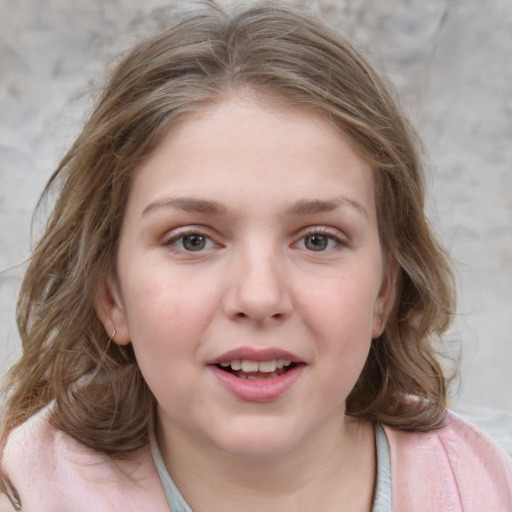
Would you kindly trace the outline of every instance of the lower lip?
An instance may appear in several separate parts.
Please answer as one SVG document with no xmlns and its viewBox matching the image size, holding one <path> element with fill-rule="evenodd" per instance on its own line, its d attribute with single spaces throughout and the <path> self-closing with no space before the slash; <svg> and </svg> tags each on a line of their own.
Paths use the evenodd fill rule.
<svg viewBox="0 0 512 512">
<path fill-rule="evenodd" d="M 273 401 L 284 395 L 289 388 L 295 383 L 300 376 L 304 368 L 304 364 L 298 364 L 278 377 L 249 380 L 240 378 L 213 365 L 207 366 L 224 387 L 232 394 L 245 401 L 254 402 L 268 402 Z"/>
</svg>

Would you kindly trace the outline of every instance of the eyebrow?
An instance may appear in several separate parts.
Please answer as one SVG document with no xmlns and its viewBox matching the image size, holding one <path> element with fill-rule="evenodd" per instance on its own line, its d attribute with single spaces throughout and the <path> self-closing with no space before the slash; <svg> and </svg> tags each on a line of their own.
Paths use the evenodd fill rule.
<svg viewBox="0 0 512 512">
<path fill-rule="evenodd" d="M 143 216 L 154 210 L 161 208 L 174 208 L 189 212 L 216 215 L 224 215 L 229 213 L 229 209 L 223 204 L 214 200 L 209 200 L 187 197 L 179 197 L 156 200 L 152 202 L 143 209 L 142 216 Z M 332 199 L 324 200 L 314 199 L 310 200 L 304 199 L 298 201 L 293 204 L 286 210 L 285 215 L 294 216 L 301 216 L 305 215 L 332 211 L 342 206 L 349 206 L 358 212 L 367 219 L 369 218 L 367 210 L 359 202 L 344 196 L 339 196 Z"/>
<path fill-rule="evenodd" d="M 369 218 L 367 210 L 358 202 L 345 196 L 339 196 L 332 199 L 326 200 L 300 200 L 293 204 L 287 211 L 288 215 L 296 216 L 333 211 L 334 210 L 341 206 L 348 206 L 354 209 L 367 219 Z"/>
<path fill-rule="evenodd" d="M 227 213 L 227 207 L 218 201 L 201 199 L 186 197 L 180 197 L 178 198 L 171 198 L 154 201 L 145 207 L 142 213 L 143 216 L 156 209 L 163 208 L 173 208 L 180 209 L 184 211 L 208 214 L 214 214 L 218 215 Z"/>
</svg>

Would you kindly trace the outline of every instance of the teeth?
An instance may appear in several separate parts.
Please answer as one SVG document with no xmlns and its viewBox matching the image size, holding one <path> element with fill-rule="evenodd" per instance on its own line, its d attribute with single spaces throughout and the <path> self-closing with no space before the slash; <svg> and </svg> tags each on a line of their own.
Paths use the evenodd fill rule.
<svg viewBox="0 0 512 512">
<path fill-rule="evenodd" d="M 231 367 L 232 371 L 237 371 L 241 370 L 248 373 L 262 372 L 263 373 L 272 373 L 279 369 L 290 366 L 293 363 L 289 360 L 279 359 L 273 359 L 275 360 L 263 361 L 242 360 L 224 361 L 219 364 L 223 368 Z"/>
<path fill-rule="evenodd" d="M 242 368 L 242 364 L 240 360 L 235 360 L 230 362 L 231 369 L 236 371 L 237 370 L 241 370 Z"/>
<path fill-rule="evenodd" d="M 262 380 L 274 378 L 279 376 L 279 373 L 275 372 L 271 372 L 273 373 L 268 373 L 263 376 L 259 376 L 251 374 L 241 374 L 237 376 L 240 378 L 246 380 Z"/>
<path fill-rule="evenodd" d="M 259 369 L 259 363 L 255 361 L 246 360 L 242 360 L 242 370 L 245 372 L 257 372 Z"/>
<path fill-rule="evenodd" d="M 260 372 L 270 373 L 275 371 L 277 366 L 277 364 L 276 360 L 273 360 L 269 361 L 259 362 L 258 367 Z"/>
</svg>

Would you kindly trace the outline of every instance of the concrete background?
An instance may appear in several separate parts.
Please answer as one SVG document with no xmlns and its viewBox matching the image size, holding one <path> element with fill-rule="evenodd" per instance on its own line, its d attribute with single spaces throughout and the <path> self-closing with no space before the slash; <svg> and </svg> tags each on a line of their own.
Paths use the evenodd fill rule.
<svg viewBox="0 0 512 512">
<path fill-rule="evenodd" d="M 431 199 L 428 210 L 434 225 L 455 258 L 459 285 L 459 314 L 449 339 L 462 345 L 462 383 L 452 402 L 463 408 L 493 407 L 512 411 L 512 0 L 321 0 L 308 2 L 296 0 L 343 30 L 368 52 L 376 65 L 387 72 L 424 139 L 429 152 L 431 172 Z M 32 212 L 47 178 L 77 134 L 107 65 L 117 53 L 167 20 L 173 0 L 0 0 L 0 374 L 20 353 L 14 318 L 14 307 L 24 261 L 30 253 Z"/>
</svg>

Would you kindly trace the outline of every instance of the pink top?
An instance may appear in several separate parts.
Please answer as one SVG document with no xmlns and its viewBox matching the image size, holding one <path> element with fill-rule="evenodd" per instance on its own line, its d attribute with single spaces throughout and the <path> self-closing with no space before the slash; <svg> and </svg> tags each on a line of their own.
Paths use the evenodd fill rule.
<svg viewBox="0 0 512 512">
<path fill-rule="evenodd" d="M 23 512 L 69 512 L 71 508 L 75 512 L 169 512 L 166 497 L 148 446 L 140 449 L 130 461 L 116 461 L 106 455 L 86 448 L 68 436 L 51 428 L 46 421 L 47 412 L 42 412 L 11 433 L 2 458 L 2 471 L 18 492 Z M 390 448 L 393 512 L 512 512 L 512 459 L 482 432 L 455 414 L 448 412 L 448 425 L 439 430 L 425 433 L 411 433 L 384 426 Z M 13 512 L 15 508 L 5 495 L 0 495 L 0 512 Z"/>
</svg>

